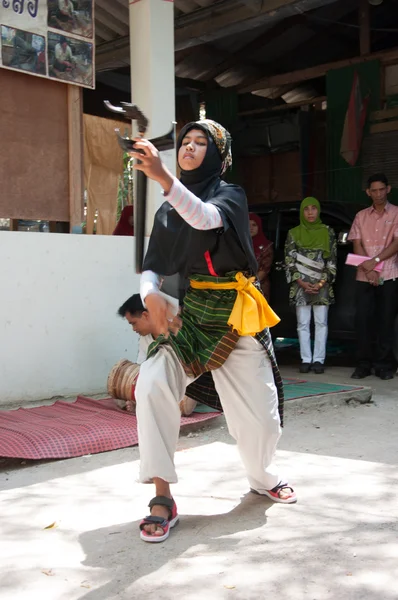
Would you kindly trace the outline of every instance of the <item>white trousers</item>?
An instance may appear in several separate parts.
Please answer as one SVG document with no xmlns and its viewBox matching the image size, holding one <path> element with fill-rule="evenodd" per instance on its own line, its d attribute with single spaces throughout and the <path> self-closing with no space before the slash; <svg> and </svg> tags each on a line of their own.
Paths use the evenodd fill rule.
<svg viewBox="0 0 398 600">
<path fill-rule="evenodd" d="M 278 441 L 281 434 L 277 392 L 270 362 L 260 343 L 253 337 L 241 337 L 225 363 L 218 369 L 212 372 L 216 389 L 220 397 L 229 431 L 236 441 L 248 478 L 250 487 L 260 492 L 274 488 L 282 480 L 276 468 L 272 463 Z M 140 481 L 148 484 L 155 476 L 171 483 L 178 482 L 174 464 L 174 457 L 180 429 L 180 416 L 179 401 L 184 397 L 186 386 L 194 380 L 186 375 L 175 353 L 170 346 L 161 346 L 157 354 L 142 363 L 135 392 L 140 455 Z"/>
<path fill-rule="evenodd" d="M 300 347 L 301 361 L 305 363 L 319 362 L 323 364 L 325 360 L 326 352 L 326 345 L 328 333 L 328 306 L 322 305 L 307 305 L 296 307 L 297 321 L 297 328 Z M 315 332 L 314 351 L 312 355 L 311 347 L 310 328 L 312 310 L 313 310 L 315 325 Z"/>
</svg>

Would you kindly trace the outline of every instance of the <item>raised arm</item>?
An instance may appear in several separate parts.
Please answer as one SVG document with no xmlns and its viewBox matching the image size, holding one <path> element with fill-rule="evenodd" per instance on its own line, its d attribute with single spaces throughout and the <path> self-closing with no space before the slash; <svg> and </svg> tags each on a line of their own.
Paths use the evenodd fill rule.
<svg viewBox="0 0 398 600">
<path fill-rule="evenodd" d="M 142 272 L 140 283 L 140 293 L 142 302 L 147 309 L 151 317 L 154 327 L 153 335 L 157 338 L 160 334 L 168 337 L 170 331 L 176 333 L 180 327 L 180 320 L 178 316 L 178 301 L 163 293 L 160 288 L 162 281 L 162 277 L 154 272 L 149 270 Z"/>
<path fill-rule="evenodd" d="M 140 294 L 142 302 L 146 307 L 146 297 L 151 294 L 156 294 L 160 295 L 160 291 L 161 277 L 157 274 L 152 271 L 148 270 L 142 273 L 140 281 Z"/>
<path fill-rule="evenodd" d="M 205 203 L 188 190 L 178 179 L 174 177 L 172 185 L 168 195 L 165 194 L 165 198 L 188 224 L 195 229 L 200 230 L 208 230 L 221 228 L 223 225 L 220 213 L 217 207 L 210 203 Z"/>
<path fill-rule="evenodd" d="M 141 163 L 134 165 L 134 169 L 143 171 L 146 175 L 160 184 L 164 192 L 165 198 L 175 209 L 187 223 L 195 229 L 202 230 L 216 229 L 223 226 L 221 216 L 217 207 L 210 203 L 205 203 L 199 198 L 192 193 L 175 177 L 170 172 L 160 159 L 159 153 L 150 141 L 137 139 L 135 145 L 135 151 L 131 152 L 132 157 L 140 159 Z M 143 155 L 136 150 L 144 151 Z"/>
</svg>

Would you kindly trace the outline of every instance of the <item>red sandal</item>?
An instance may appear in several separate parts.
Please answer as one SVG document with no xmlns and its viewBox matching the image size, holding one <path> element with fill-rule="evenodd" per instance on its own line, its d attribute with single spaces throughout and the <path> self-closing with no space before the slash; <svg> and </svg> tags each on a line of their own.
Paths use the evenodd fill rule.
<svg viewBox="0 0 398 600">
<path fill-rule="evenodd" d="M 163 496 L 157 496 L 152 499 L 148 505 L 150 509 L 155 505 L 165 506 L 169 511 L 169 516 L 167 520 L 161 517 L 150 515 L 144 518 L 140 523 L 140 538 L 146 542 L 155 543 L 159 543 L 164 541 L 170 536 L 170 529 L 174 527 L 178 523 L 179 519 L 177 512 L 177 507 L 174 500 Z M 155 525 L 163 530 L 163 535 L 150 534 L 144 530 L 144 525 Z"/>
<path fill-rule="evenodd" d="M 277 503 L 290 504 L 297 502 L 297 497 L 295 492 L 293 488 L 286 483 L 280 483 L 269 491 L 265 490 L 261 492 L 251 488 L 251 492 L 258 495 L 267 497 Z M 290 494 L 286 497 L 282 498 L 280 494 L 282 490 L 290 490 Z"/>
</svg>

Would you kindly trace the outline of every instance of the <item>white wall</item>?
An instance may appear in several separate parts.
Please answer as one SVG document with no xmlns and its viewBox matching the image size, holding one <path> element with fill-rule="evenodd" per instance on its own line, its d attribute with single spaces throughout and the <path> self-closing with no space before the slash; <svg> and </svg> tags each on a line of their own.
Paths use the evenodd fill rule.
<svg viewBox="0 0 398 600">
<path fill-rule="evenodd" d="M 101 392 L 105 390 L 108 373 L 113 365 L 123 357 L 135 361 L 137 353 L 137 337 L 125 321 L 116 315 L 118 307 L 132 294 L 138 292 L 139 279 L 134 270 L 134 246 L 132 237 L 94 236 L 0 231 L 0 403 L 25 402 L 60 395 Z"/>
</svg>

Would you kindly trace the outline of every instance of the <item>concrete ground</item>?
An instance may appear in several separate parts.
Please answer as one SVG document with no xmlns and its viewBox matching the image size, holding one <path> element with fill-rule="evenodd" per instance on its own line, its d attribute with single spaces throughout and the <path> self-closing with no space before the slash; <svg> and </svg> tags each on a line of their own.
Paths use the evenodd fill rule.
<svg viewBox="0 0 398 600">
<path fill-rule="evenodd" d="M 51 600 L 139 600 L 143 599 L 170 600 L 248 600 L 275 597 L 293 600 L 396 600 L 398 596 L 398 504 L 397 500 L 398 482 L 398 379 L 386 383 L 369 377 L 363 383 L 374 387 L 373 404 L 300 404 L 288 406 L 286 425 L 277 455 L 277 462 L 297 491 L 300 501 L 294 506 L 273 505 L 268 501 L 250 494 L 236 449 L 221 416 L 206 428 L 181 437 L 176 459 L 181 482 L 174 489 L 182 521 L 164 544 L 148 545 L 138 539 L 138 522 L 147 512 L 146 505 L 152 494 L 152 487 L 135 484 L 139 451 L 134 448 L 74 459 L 39 463 L 3 460 L 0 464 L 1 493 L 0 550 L 0 597 L 5 600 L 27 600 L 39 598 Z M 350 369 L 330 368 L 324 376 L 308 376 L 322 381 L 350 383 Z M 283 368 L 284 377 L 296 377 L 296 370 Z"/>
</svg>

